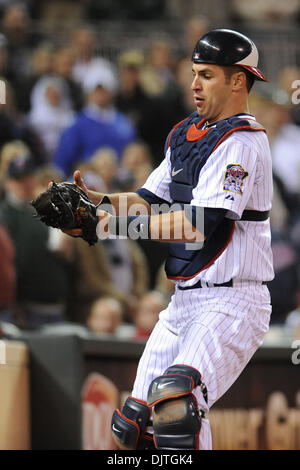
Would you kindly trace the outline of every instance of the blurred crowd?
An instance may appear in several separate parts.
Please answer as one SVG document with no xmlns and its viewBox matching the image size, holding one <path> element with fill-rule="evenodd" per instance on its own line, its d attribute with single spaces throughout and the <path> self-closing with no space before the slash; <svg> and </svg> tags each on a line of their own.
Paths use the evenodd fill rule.
<svg viewBox="0 0 300 470">
<path fill-rule="evenodd" d="M 168 244 L 136 240 L 104 240 L 91 249 L 83 240 L 69 237 L 57 230 L 45 226 L 35 217 L 30 201 L 47 188 L 49 181 L 72 180 L 73 169 L 80 169 L 87 187 L 102 192 L 129 192 L 141 187 L 151 172 L 163 159 L 164 142 L 171 128 L 194 110 L 190 87 L 192 78 L 190 57 L 194 44 L 211 25 L 207 17 L 195 16 L 186 20 L 184 41 L 179 52 L 169 40 L 152 41 L 149 48 L 124 49 L 114 61 L 97 53 L 99 46 L 92 22 L 72 28 L 65 43 L 58 46 L 54 40 L 31 28 L 31 18 L 24 4 L 3 5 L 0 29 L 0 81 L 0 123 L 0 322 L 13 324 L 22 329 L 36 329 L 51 324 L 79 323 L 97 334 L 107 334 L 134 339 L 146 339 L 157 321 L 159 312 L 166 307 L 175 286 L 165 278 L 163 264 Z M 274 167 L 274 198 L 271 219 L 276 277 L 269 285 L 273 302 L 272 324 L 300 327 L 300 106 L 292 103 L 293 82 L 300 79 L 300 70 L 293 64 L 280 72 L 278 82 L 254 88 L 250 101 L 250 110 L 267 130 L 271 145 Z M 89 2 L 91 8 L 97 9 L 98 2 Z"/>
</svg>

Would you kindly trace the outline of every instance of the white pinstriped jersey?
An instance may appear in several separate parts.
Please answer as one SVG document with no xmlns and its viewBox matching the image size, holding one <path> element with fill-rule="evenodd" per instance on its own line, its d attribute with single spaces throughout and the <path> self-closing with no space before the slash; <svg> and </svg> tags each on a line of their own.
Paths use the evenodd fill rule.
<svg viewBox="0 0 300 470">
<path fill-rule="evenodd" d="M 252 221 L 238 221 L 244 210 L 266 211 L 271 209 L 272 191 L 272 167 L 270 150 L 267 135 L 263 132 L 256 132 L 236 131 L 225 139 L 210 156 L 200 172 L 198 185 L 193 189 L 193 198 L 190 205 L 213 208 L 223 208 L 228 210 L 226 217 L 236 220 L 235 227 L 232 239 L 228 246 L 213 264 L 188 281 L 175 281 L 185 286 L 192 285 L 199 280 L 210 283 L 223 283 L 233 279 L 237 282 L 243 281 L 268 281 L 274 278 L 271 245 L 270 225 L 269 220 L 256 222 Z M 166 201 L 173 203 L 169 190 L 172 169 L 170 159 L 170 149 L 168 149 L 164 159 L 158 168 L 151 173 L 143 187 Z M 244 119 L 255 119 L 250 115 L 239 115 Z M 238 178 L 234 177 L 239 172 Z"/>
</svg>

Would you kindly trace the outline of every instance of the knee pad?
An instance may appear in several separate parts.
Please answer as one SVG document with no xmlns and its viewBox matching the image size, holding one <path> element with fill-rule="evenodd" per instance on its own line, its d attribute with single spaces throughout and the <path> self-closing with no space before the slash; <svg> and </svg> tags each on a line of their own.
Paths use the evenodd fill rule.
<svg viewBox="0 0 300 470">
<path fill-rule="evenodd" d="M 198 386 L 204 387 L 201 381 L 201 375 L 197 370 L 191 367 L 182 365 L 174 365 L 167 369 L 163 375 L 154 379 L 149 388 L 148 397 L 148 406 L 154 406 L 153 417 L 153 425 L 155 446 L 159 449 L 198 449 L 198 439 L 201 427 L 201 420 L 203 413 L 198 410 L 196 397 L 192 394 L 192 390 Z"/>
<path fill-rule="evenodd" d="M 153 441 L 153 436 L 145 432 L 147 426 L 149 421 L 151 410 L 145 402 L 132 397 L 128 397 L 123 407 L 122 412 L 116 409 L 112 417 L 111 427 L 113 438 L 120 449 L 124 450 L 147 449 L 151 449 L 155 448 Z"/>
</svg>

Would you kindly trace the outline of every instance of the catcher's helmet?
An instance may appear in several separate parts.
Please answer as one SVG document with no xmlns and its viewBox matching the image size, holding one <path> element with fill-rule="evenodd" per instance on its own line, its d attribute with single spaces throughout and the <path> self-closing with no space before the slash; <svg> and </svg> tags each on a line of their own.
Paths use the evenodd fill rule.
<svg viewBox="0 0 300 470">
<path fill-rule="evenodd" d="M 227 29 L 216 29 L 208 32 L 201 37 L 196 44 L 193 52 L 192 59 L 193 63 L 206 63 L 215 64 L 223 66 L 230 65 L 237 65 L 242 67 L 255 76 L 255 79 L 263 81 L 268 81 L 267 79 L 257 67 L 258 63 L 258 51 L 253 41 L 241 33 Z"/>
</svg>

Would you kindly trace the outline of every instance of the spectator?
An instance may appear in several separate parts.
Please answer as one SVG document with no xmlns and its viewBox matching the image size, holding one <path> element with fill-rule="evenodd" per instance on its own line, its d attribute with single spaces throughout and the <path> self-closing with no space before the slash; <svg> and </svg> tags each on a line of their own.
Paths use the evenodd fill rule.
<svg viewBox="0 0 300 470">
<path fill-rule="evenodd" d="M 76 262 L 76 272 L 74 289 L 71 321 L 82 323 L 86 323 L 88 313 L 93 303 L 100 297 L 111 297 L 122 302 L 126 306 L 126 297 L 122 295 L 112 281 L 110 270 L 109 261 L 103 245 L 101 241 L 91 250 L 82 239 L 74 239 L 74 255 Z"/>
<path fill-rule="evenodd" d="M 35 173 L 36 181 L 36 194 L 38 195 L 47 189 L 48 186 L 50 181 L 54 181 L 55 183 L 59 183 L 63 181 L 63 174 L 58 169 L 53 166 L 49 165 L 43 165 L 37 169 Z"/>
<path fill-rule="evenodd" d="M 79 239 L 75 241 L 75 256 L 77 263 L 77 269 L 75 293 L 74 318 L 75 321 L 84 322 L 85 320 L 89 305 L 99 297 L 104 296 L 108 296 L 113 297 L 122 303 L 124 307 L 124 314 L 127 321 L 131 322 L 135 311 L 136 301 L 149 288 L 149 278 L 147 262 L 142 251 L 134 240 L 117 240 L 111 239 L 99 241 L 92 251 L 82 240 Z"/>
<path fill-rule="evenodd" d="M 95 301 L 92 306 L 86 322 L 87 326 L 96 334 L 115 334 L 118 328 L 122 322 L 123 311 L 121 303 L 114 298 L 110 297 L 103 297 Z"/>
<path fill-rule="evenodd" d="M 52 74 L 53 68 L 53 64 L 54 54 L 53 47 L 51 43 L 43 43 L 36 47 L 33 51 L 31 55 L 31 75 L 32 87 L 38 79 L 44 75 Z"/>
<path fill-rule="evenodd" d="M 152 165 L 151 163 L 152 159 L 147 146 L 140 142 L 136 142 L 128 145 L 125 149 L 122 155 L 121 162 L 121 169 L 126 169 L 132 172 L 134 179 L 134 185 L 131 189 L 127 187 L 126 191 L 135 190 L 143 185 L 151 171 Z M 164 259 L 168 250 L 168 244 L 139 238 L 137 242 L 146 258 L 150 276 L 150 286 L 154 287 L 155 285 L 157 273 Z"/>
<path fill-rule="evenodd" d="M 59 76 L 64 79 L 67 84 L 69 90 L 69 94 L 72 101 L 73 108 L 78 111 L 82 108 L 83 102 L 82 91 L 81 86 L 76 83 L 73 78 L 72 73 L 73 68 L 75 60 L 74 54 L 71 48 L 64 47 L 57 50 L 54 55 L 53 62 L 53 72 Z"/>
<path fill-rule="evenodd" d="M 119 167 L 117 170 L 116 175 L 113 181 L 112 182 L 112 192 L 131 192 L 136 190 L 136 186 L 135 177 L 132 171 L 126 168 Z"/>
<path fill-rule="evenodd" d="M 52 161 L 54 152 L 56 149 L 58 142 L 63 130 L 70 125 L 73 120 L 74 114 L 72 108 L 72 102 L 69 95 L 69 91 L 67 83 L 61 77 L 45 76 L 38 80 L 33 89 L 31 95 L 31 110 L 28 116 L 29 123 L 34 130 L 40 137 L 45 148 L 48 161 Z"/>
<path fill-rule="evenodd" d="M 30 73 L 30 58 L 32 49 L 42 39 L 40 35 L 33 33 L 30 24 L 30 19 L 24 6 L 20 4 L 12 4 L 14 5 L 8 6 L 4 14 L 2 25 L 2 31 L 6 37 L 8 42 L 8 61 L 9 72 L 20 82 L 22 82 L 21 77 L 28 77 Z"/>
<path fill-rule="evenodd" d="M 159 164 L 162 157 L 161 150 L 161 146 L 170 127 L 178 121 L 177 117 L 173 112 L 173 102 L 170 103 L 170 97 L 162 96 L 160 93 L 156 96 L 144 89 L 143 77 L 149 73 L 149 66 L 145 65 L 143 54 L 137 50 L 128 50 L 120 55 L 119 60 L 120 82 L 120 89 L 116 99 L 116 107 L 126 115 L 136 127 L 139 136 L 149 147 L 155 163 Z M 160 115 L 160 121 L 156 118 Z"/>
<path fill-rule="evenodd" d="M 16 289 L 16 275 L 14 261 L 15 252 L 13 244 L 7 231 L 0 221 L 0 251 L 1 255 L 0 262 L 0 322 L 2 321 L 13 322 L 12 310 L 15 303 Z"/>
<path fill-rule="evenodd" d="M 254 92 L 252 95 L 250 94 L 249 104 L 252 114 L 256 116 L 257 121 L 263 125 L 267 132 L 271 147 L 273 146 L 273 142 L 281 128 L 283 126 L 290 120 L 290 112 L 288 106 L 277 103 L 279 102 L 274 101 L 272 97 L 266 94 L 262 94 L 261 92 Z"/>
<path fill-rule="evenodd" d="M 281 127 L 277 135 L 274 139 L 272 145 L 273 168 L 275 173 L 282 179 L 284 185 L 290 193 L 296 194 L 300 195 L 300 187 L 299 183 L 300 179 L 300 128 L 299 124 L 289 122 Z"/>
<path fill-rule="evenodd" d="M 5 185 L 6 197 L 0 204 L 0 213 L 4 224 L 13 242 L 15 251 L 15 266 L 17 279 L 16 298 L 20 313 L 22 313 L 22 321 L 20 317 L 21 326 L 28 328 L 37 328 L 43 324 L 63 321 L 68 292 L 68 278 L 65 258 L 59 252 L 59 245 L 56 240 L 54 244 L 52 235 L 58 232 L 46 226 L 33 216 L 33 211 L 29 203 L 36 194 L 35 166 L 31 157 L 27 155 L 19 155 L 10 161 L 7 169 Z"/>
<path fill-rule="evenodd" d="M 6 103 L 4 104 L 0 104 L 0 148 L 7 143 L 17 140 L 22 140 L 29 148 L 34 158 L 36 164 L 41 164 L 44 160 L 44 149 L 41 141 L 25 120 L 17 112 L 15 106 L 15 98 L 14 91 L 10 83 L 4 80 L 5 85 Z"/>
<path fill-rule="evenodd" d="M 297 302 L 299 301 L 300 283 L 297 253 L 292 244 L 288 236 L 282 233 L 272 230 L 272 248 L 274 263 L 275 278 L 267 284 L 270 291 L 272 303 L 272 307 L 271 324 L 284 324 L 289 313 L 297 307 Z"/>
<path fill-rule="evenodd" d="M 90 163 L 93 169 L 102 179 L 105 185 L 106 190 L 102 192 L 107 192 L 111 189 L 112 183 L 116 175 L 118 167 L 118 155 L 113 149 L 108 147 L 98 150 L 93 154 L 91 158 Z"/>
<path fill-rule="evenodd" d="M 299 298 L 297 308 L 289 313 L 286 319 L 284 326 L 291 332 L 295 339 L 300 339 L 300 311 Z"/>
<path fill-rule="evenodd" d="M 128 145 L 124 150 L 121 160 L 121 167 L 130 170 L 133 174 L 135 182 L 135 186 L 131 189 L 135 190 L 142 187 L 152 170 L 152 158 L 148 147 L 144 144 L 140 142 L 136 142 Z"/>
<path fill-rule="evenodd" d="M 113 2 L 109 0 L 88 0 L 86 7 L 87 14 L 90 20 L 108 20 L 118 20 L 120 19 L 143 20 L 147 19 L 147 21 L 156 19 L 160 21 L 165 17 L 166 8 L 165 4 L 165 0 L 145 0 L 147 1 L 127 0 L 125 3 L 124 0 L 114 0 Z"/>
<path fill-rule="evenodd" d="M 299 79 L 300 73 L 300 69 L 296 67 L 285 67 L 280 73 L 277 94 L 281 96 L 285 101 L 284 109 L 286 110 L 287 118 L 278 129 L 271 146 L 272 152 L 274 173 L 281 179 L 287 191 L 299 197 L 300 195 L 300 121 L 298 118 L 298 108 L 292 104 L 292 95 L 295 90 L 292 86 L 293 82 Z"/>
<path fill-rule="evenodd" d="M 125 295 L 133 295 L 138 298 L 148 289 L 148 267 L 147 262 L 143 253 L 136 241 L 128 239 L 107 239 L 102 241 L 106 251 L 109 261 L 111 275 L 114 285 Z"/>
<path fill-rule="evenodd" d="M 47 31 L 52 30 L 55 34 L 61 25 L 66 28 L 77 26 L 84 14 L 85 0 L 50 0 L 52 1 L 44 0 L 33 0 L 34 2 L 32 8 L 36 14 L 38 10 L 38 15 L 43 25 Z"/>
<path fill-rule="evenodd" d="M 5 104 L 0 102 L 0 148 L 6 143 L 16 139 L 18 134 L 17 127 L 14 121 L 15 115 L 15 98 L 12 86 L 7 80 L 3 79 L 4 84 L 5 88 Z"/>
<path fill-rule="evenodd" d="M 131 322 L 134 315 L 137 299 L 149 288 L 148 270 L 147 261 L 137 243 L 132 240 L 112 240 L 100 241 L 91 249 L 82 239 L 72 239 L 74 245 L 75 273 L 74 277 L 75 281 L 72 306 L 70 320 L 82 323 L 86 322 L 87 314 L 93 303 L 100 297 L 111 297 L 121 302 L 126 320 Z M 92 165 L 86 165 L 83 171 L 82 176 L 89 187 L 95 191 L 105 191 L 105 184 L 102 178 L 95 172 Z"/>
<path fill-rule="evenodd" d="M 95 68 L 87 74 L 84 84 L 84 89 L 87 99 L 87 105 L 77 116 L 74 123 L 63 132 L 55 154 L 55 163 L 67 176 L 71 173 L 76 163 L 89 160 L 95 151 L 104 147 L 111 147 L 120 156 L 126 145 L 135 140 L 136 136 L 136 130 L 126 117 L 121 113 L 115 110 L 114 105 L 114 97 L 117 87 L 116 81 L 112 73 L 105 69 Z"/>
<path fill-rule="evenodd" d="M 99 150 L 95 152 L 91 159 L 91 167 L 94 172 L 101 178 L 104 185 L 102 192 L 113 191 L 117 190 L 121 192 L 125 192 L 131 190 L 135 187 L 135 182 L 134 177 L 131 171 L 123 168 L 119 168 L 118 162 L 119 164 L 117 153 L 111 148 L 107 147 Z"/>
<path fill-rule="evenodd" d="M 135 319 L 136 331 L 133 339 L 148 339 L 153 329 L 159 318 L 159 313 L 166 308 L 167 302 L 164 296 L 160 292 L 154 291 L 150 291 L 143 296 L 140 300 L 138 306 L 137 313 Z"/>
<path fill-rule="evenodd" d="M 133 171 L 139 166 L 148 165 L 152 166 L 152 159 L 150 151 L 147 145 L 142 142 L 135 142 L 130 144 L 124 149 L 121 160 L 121 166 L 129 169 Z"/>
<path fill-rule="evenodd" d="M 14 140 L 2 146 L 0 156 L 0 179 L 2 183 L 6 175 L 8 165 L 11 160 L 19 155 L 29 155 L 30 153 L 29 147 L 21 140 Z"/>
<path fill-rule="evenodd" d="M 173 62 L 173 52 L 171 47 L 171 43 L 167 40 L 161 40 L 152 42 L 148 55 L 146 63 L 142 71 L 141 78 L 143 87 L 148 94 L 152 96 L 159 96 L 171 94 L 175 86 L 175 80 L 173 72 L 174 63 Z"/>
<path fill-rule="evenodd" d="M 285 189 L 280 178 L 273 174 L 273 191 L 272 208 L 270 212 L 270 220 L 272 229 L 276 232 L 280 232 L 284 233 L 288 225 L 290 220 L 292 207 L 288 207 L 287 204 L 291 199 L 285 195 L 290 196 Z"/>
<path fill-rule="evenodd" d="M 72 35 L 72 42 L 71 46 L 74 52 L 75 62 L 73 69 L 73 79 L 79 84 L 83 85 L 87 75 L 89 75 L 92 70 L 97 69 L 101 69 L 105 73 L 109 73 L 114 76 L 114 80 L 116 80 L 114 67 L 109 61 L 103 58 L 95 56 L 95 43 L 96 43 L 94 31 L 88 27 L 82 27 L 75 30 Z"/>
<path fill-rule="evenodd" d="M 8 64 L 8 53 L 7 48 L 8 42 L 5 36 L 1 33 L 0 34 L 0 76 L 2 79 L 4 78 L 10 82 L 15 86 L 14 79 L 14 75 L 10 72 Z"/>
<path fill-rule="evenodd" d="M 141 84 L 141 76 L 144 66 L 144 56 L 139 50 L 127 50 L 119 56 L 120 89 L 116 97 L 116 105 L 117 109 L 124 113 L 129 118 L 136 128 L 139 136 L 143 140 L 152 148 L 152 143 L 159 131 L 157 128 L 157 116 L 159 113 L 158 102 L 156 101 L 146 93 Z"/>
<path fill-rule="evenodd" d="M 32 90 L 37 81 L 43 76 L 51 74 L 53 69 L 53 47 L 49 44 L 42 44 L 33 50 L 30 58 L 31 64 L 31 69 L 29 77 L 22 77 L 22 83 L 18 82 L 16 83 L 14 88 L 16 95 L 16 99 L 18 110 L 26 115 L 30 110 L 31 105 L 30 98 Z"/>
<path fill-rule="evenodd" d="M 210 21 L 206 16 L 202 15 L 197 15 L 199 16 L 194 15 L 187 20 L 184 25 L 185 36 L 184 41 L 184 46 L 183 51 L 185 59 L 191 60 L 191 51 L 193 51 L 195 45 L 200 37 L 202 37 L 210 28 Z M 180 49 L 181 44 L 177 46 Z"/>
<path fill-rule="evenodd" d="M 300 75 L 300 68 L 294 65 L 287 66 L 282 69 L 279 74 L 278 81 L 278 89 L 275 93 L 275 96 L 280 98 L 282 102 L 288 105 L 292 105 L 292 96 L 296 90 L 293 86 L 294 82 L 299 79 Z"/>
<path fill-rule="evenodd" d="M 299 12 L 299 4 L 298 0 L 291 0 L 288 2 L 283 2 L 276 0 L 268 0 L 268 2 L 263 2 L 259 0 L 252 0 L 250 9 L 248 0 L 232 0 L 230 1 L 232 12 L 240 25 L 241 21 L 252 22 L 256 25 L 261 22 L 265 26 L 269 24 L 274 25 L 285 23 L 289 24 L 297 19 L 297 15 Z"/>
<path fill-rule="evenodd" d="M 81 323 L 85 323 L 88 311 L 93 302 L 100 297 L 108 296 L 112 297 L 121 302 L 124 307 L 124 313 L 126 321 L 132 322 L 137 299 L 148 289 L 148 272 L 147 263 L 143 254 L 137 243 L 132 240 L 111 240 L 99 241 L 92 250 L 82 239 L 75 239 L 74 243 L 76 266 L 76 275 L 74 291 L 74 304 L 71 320 Z"/>
</svg>

